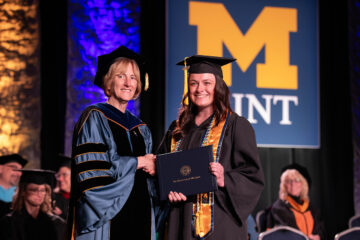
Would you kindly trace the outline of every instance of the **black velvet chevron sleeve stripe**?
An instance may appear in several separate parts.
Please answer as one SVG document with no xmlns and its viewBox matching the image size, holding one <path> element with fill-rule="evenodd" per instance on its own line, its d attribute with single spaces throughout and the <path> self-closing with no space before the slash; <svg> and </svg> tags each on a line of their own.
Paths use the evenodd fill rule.
<svg viewBox="0 0 360 240">
<path fill-rule="evenodd" d="M 91 189 L 107 185 L 112 183 L 115 182 L 115 178 L 114 180 L 111 176 L 98 176 L 100 177 L 95 177 L 87 179 L 79 183 L 79 191 L 81 192 L 85 192 Z"/>
<path fill-rule="evenodd" d="M 109 170 L 111 167 L 111 163 L 106 161 L 94 160 L 90 160 L 92 161 L 88 161 L 80 163 L 76 165 L 75 166 L 75 172 L 77 175 L 84 172 L 91 171 L 96 171 L 100 170 L 104 171 L 105 170 Z"/>
<path fill-rule="evenodd" d="M 99 153 L 103 153 L 107 151 L 108 150 L 108 146 L 102 143 L 86 143 L 75 147 L 73 153 L 74 151 L 73 156 L 75 157 L 82 154 L 91 153 L 95 153 L 93 152 Z"/>
</svg>

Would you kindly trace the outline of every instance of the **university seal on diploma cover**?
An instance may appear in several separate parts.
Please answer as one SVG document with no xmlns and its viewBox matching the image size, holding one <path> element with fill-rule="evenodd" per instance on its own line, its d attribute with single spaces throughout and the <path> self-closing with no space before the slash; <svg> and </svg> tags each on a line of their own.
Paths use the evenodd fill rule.
<svg viewBox="0 0 360 240">
<path fill-rule="evenodd" d="M 212 145 L 208 146 L 181 151 L 157 155 L 156 162 L 160 193 L 160 199 L 163 200 L 167 199 L 169 192 L 172 191 L 180 192 L 187 196 L 217 190 L 216 177 L 210 173 L 209 167 L 209 163 L 213 161 Z"/>
</svg>

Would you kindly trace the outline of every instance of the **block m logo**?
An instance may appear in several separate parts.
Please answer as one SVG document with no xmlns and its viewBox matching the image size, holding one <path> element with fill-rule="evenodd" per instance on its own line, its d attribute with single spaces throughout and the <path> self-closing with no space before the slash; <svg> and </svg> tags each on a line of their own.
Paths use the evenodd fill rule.
<svg viewBox="0 0 360 240">
<path fill-rule="evenodd" d="M 290 64 L 290 32 L 297 32 L 297 10 L 292 8 L 270 7 L 264 7 L 259 15 L 244 35 L 235 22 L 222 3 L 212 3 L 189 1 L 189 24 L 197 27 L 197 40 L 198 54 L 223 56 L 223 43 L 227 47 L 233 57 L 237 59 L 237 63 L 241 70 L 245 73 L 263 47 L 265 47 L 265 63 L 256 63 L 256 88 L 294 89 L 298 89 L 298 81 L 297 66 Z M 231 65 L 223 67 L 224 78 L 229 87 L 231 85 Z"/>
</svg>

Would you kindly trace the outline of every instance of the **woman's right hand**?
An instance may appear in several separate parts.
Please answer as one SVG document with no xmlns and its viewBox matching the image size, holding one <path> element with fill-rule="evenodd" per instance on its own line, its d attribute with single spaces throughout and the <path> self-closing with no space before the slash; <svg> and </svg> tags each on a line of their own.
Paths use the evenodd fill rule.
<svg viewBox="0 0 360 240">
<path fill-rule="evenodd" d="M 182 201 L 186 201 L 187 200 L 186 196 L 181 193 L 169 191 L 171 192 L 168 194 L 168 198 L 171 203 L 177 203 Z"/>
<path fill-rule="evenodd" d="M 156 172 L 155 165 L 156 156 L 153 154 L 145 154 L 147 155 L 137 157 L 138 161 L 138 164 L 137 169 L 141 169 L 149 174 L 153 176 Z"/>
<path fill-rule="evenodd" d="M 56 206 L 53 210 L 53 213 L 56 215 L 61 215 L 62 213 L 61 209 L 60 209 L 57 207 Z"/>
</svg>

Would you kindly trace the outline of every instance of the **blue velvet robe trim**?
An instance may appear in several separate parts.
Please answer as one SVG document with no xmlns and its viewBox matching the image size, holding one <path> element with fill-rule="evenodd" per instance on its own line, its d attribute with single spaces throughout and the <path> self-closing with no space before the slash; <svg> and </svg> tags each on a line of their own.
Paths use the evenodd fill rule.
<svg viewBox="0 0 360 240">
<path fill-rule="evenodd" d="M 115 121 L 123 126 L 129 130 L 141 124 L 145 124 L 143 122 L 127 110 L 123 113 L 111 105 L 106 103 L 98 103 L 93 105 L 98 108 L 109 118 Z"/>
<path fill-rule="evenodd" d="M 101 160 L 111 162 L 111 168 L 107 170 L 100 169 L 95 171 L 89 171 L 80 173 L 77 177 L 77 183 L 87 179 L 106 176 L 115 179 L 113 183 L 103 186 L 97 186 L 84 191 L 76 206 L 76 239 L 109 239 L 109 228 L 111 219 L 120 211 L 126 202 L 131 192 L 134 182 L 134 178 L 137 166 L 137 158 L 132 156 L 119 156 L 117 153 L 117 148 L 112 136 L 112 132 L 108 123 L 108 119 L 116 122 L 126 128 L 129 137 L 129 130 L 137 126 L 143 136 L 146 148 L 146 153 L 151 153 L 152 147 L 152 138 L 149 128 L 129 112 L 122 115 L 116 113 L 117 109 L 108 104 L 102 103 L 95 106 L 88 114 L 79 131 L 76 141 L 76 146 L 87 143 L 100 143 L 108 146 L 108 150 L 104 153 L 97 153 L 91 152 L 75 156 L 75 163 L 80 164 L 83 162 L 94 160 Z M 151 205 L 152 207 L 152 239 L 155 239 L 155 227 L 154 204 L 153 196 L 156 198 L 155 184 L 151 178 L 147 179 Z"/>
</svg>

